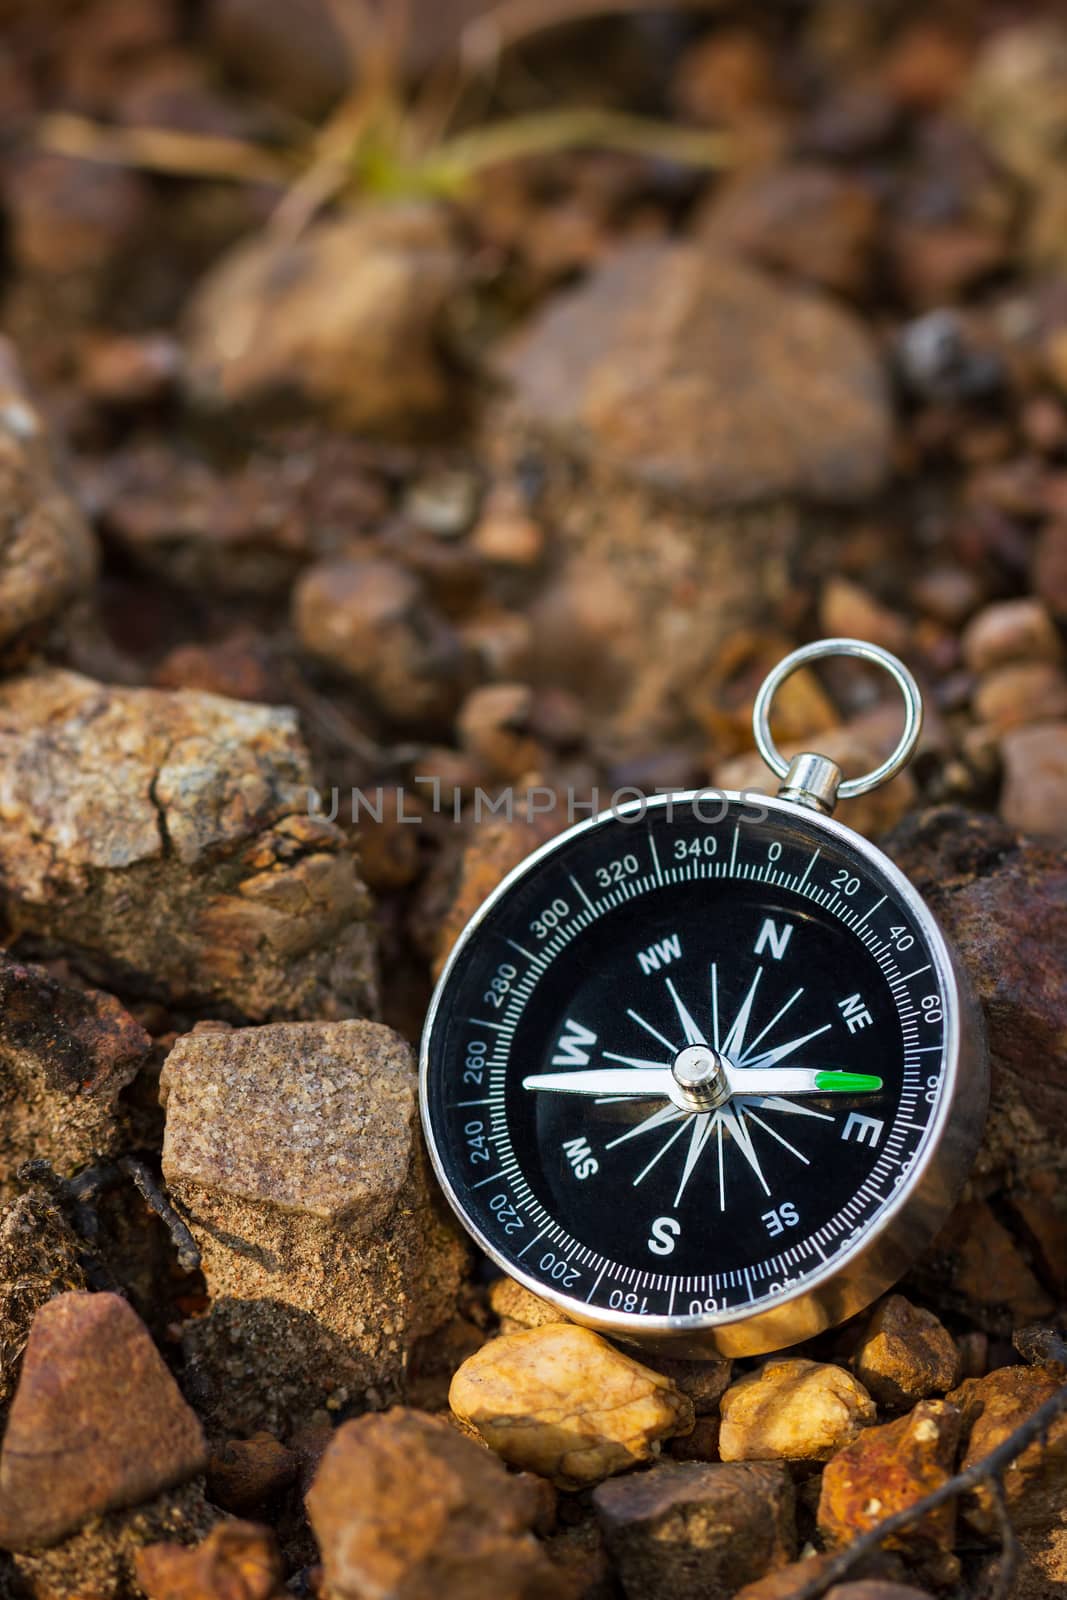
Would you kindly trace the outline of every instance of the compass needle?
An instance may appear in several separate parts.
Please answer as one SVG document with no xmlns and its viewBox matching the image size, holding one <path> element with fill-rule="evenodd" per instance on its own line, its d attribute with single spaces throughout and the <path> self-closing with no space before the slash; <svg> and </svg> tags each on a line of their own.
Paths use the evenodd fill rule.
<svg viewBox="0 0 1067 1600">
<path fill-rule="evenodd" d="M 915 890 L 887 856 L 831 816 L 836 797 L 862 793 L 900 768 L 919 729 L 918 694 L 906 669 L 873 646 L 839 639 L 804 648 L 774 670 L 756 698 L 756 742 L 782 784 L 778 794 L 675 792 L 628 803 L 564 830 L 510 871 L 459 935 L 434 995 L 422 1041 L 419 1094 L 430 1160 L 451 1204 L 488 1258 L 556 1310 L 610 1335 L 680 1355 L 753 1357 L 800 1342 L 880 1295 L 944 1222 L 978 1144 L 986 1083 L 981 1031 L 942 934 Z M 906 696 L 906 722 L 900 748 L 871 775 L 847 779 L 827 756 L 807 752 L 786 763 L 770 740 L 770 696 L 792 668 L 826 653 L 860 657 L 888 671 Z"/>
</svg>

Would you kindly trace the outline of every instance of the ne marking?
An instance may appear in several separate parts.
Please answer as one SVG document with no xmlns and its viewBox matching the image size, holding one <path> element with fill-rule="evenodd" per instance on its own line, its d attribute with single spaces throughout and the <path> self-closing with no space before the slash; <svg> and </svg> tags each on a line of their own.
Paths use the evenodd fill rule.
<svg viewBox="0 0 1067 1600">
<path fill-rule="evenodd" d="M 654 835 L 650 832 L 648 836 L 651 854 L 655 870 L 657 882 L 662 885 L 664 881 L 663 874 L 656 846 Z"/>
<path fill-rule="evenodd" d="M 930 965 L 929 963 L 904 976 L 900 981 L 906 983 L 915 977 L 930 970 Z"/>
</svg>

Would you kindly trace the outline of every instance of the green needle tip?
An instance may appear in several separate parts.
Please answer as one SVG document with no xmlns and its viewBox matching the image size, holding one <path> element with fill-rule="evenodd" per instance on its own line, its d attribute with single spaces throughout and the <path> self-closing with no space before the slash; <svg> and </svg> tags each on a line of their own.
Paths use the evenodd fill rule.
<svg viewBox="0 0 1067 1600">
<path fill-rule="evenodd" d="M 818 1073 L 815 1080 L 817 1089 L 833 1092 L 873 1092 L 883 1088 L 883 1080 L 878 1076 L 840 1071 L 827 1071 Z"/>
</svg>

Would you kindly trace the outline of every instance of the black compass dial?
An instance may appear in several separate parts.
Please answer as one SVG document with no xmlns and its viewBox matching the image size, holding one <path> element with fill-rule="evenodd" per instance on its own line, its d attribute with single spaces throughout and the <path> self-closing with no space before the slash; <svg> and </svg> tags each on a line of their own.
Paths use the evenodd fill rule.
<svg viewBox="0 0 1067 1600">
<path fill-rule="evenodd" d="M 919 902 L 856 837 L 795 810 L 744 801 L 671 801 L 574 831 L 531 860 L 464 939 L 438 997 L 424 1044 L 424 1104 L 432 1150 L 447 1191 L 467 1225 L 500 1263 L 544 1293 L 595 1311 L 674 1319 L 740 1316 L 832 1269 L 899 1198 L 934 1123 L 943 1092 L 947 996 L 936 934 Z"/>
</svg>

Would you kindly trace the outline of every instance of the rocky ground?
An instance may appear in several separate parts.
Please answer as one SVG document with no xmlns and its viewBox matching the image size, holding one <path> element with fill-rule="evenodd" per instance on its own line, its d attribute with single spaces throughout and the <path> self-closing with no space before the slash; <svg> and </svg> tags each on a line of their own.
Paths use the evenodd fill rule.
<svg viewBox="0 0 1067 1600">
<path fill-rule="evenodd" d="M 0 0 L 0 196 L 4 225 L 0 363 L 0 1273 L 0 1593 L 51 1600 L 435 1599 L 867 1600 L 1067 1593 L 1067 1350 L 1057 1329 L 1067 1296 L 1067 670 L 1067 25 L 1055 4 L 825 0 L 765 7 L 411 0 L 408 26 L 342 0 Z M 761 676 L 793 645 L 842 632 L 898 650 L 922 681 L 930 714 L 911 774 L 839 812 L 905 866 L 962 952 L 990 1025 L 994 1109 L 972 1183 L 943 1235 L 898 1291 L 844 1329 L 760 1363 L 641 1360 L 579 1329 L 475 1260 L 433 1190 L 419 1132 L 411 1052 L 434 977 L 463 921 L 507 868 L 568 819 L 545 797 L 697 783 L 760 784 L 750 709 Z M 852 669 L 790 680 L 777 729 L 784 748 L 818 747 L 858 771 L 895 741 L 899 710 Z M 533 802 L 476 824 L 472 799 L 510 786 Z M 354 814 L 353 787 L 383 804 Z"/>
</svg>

